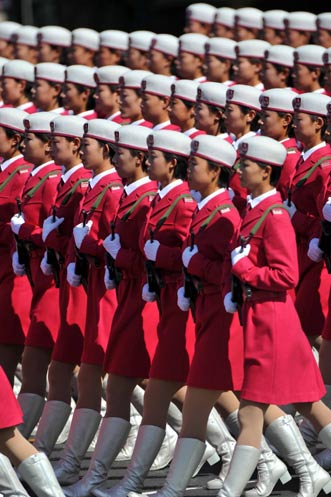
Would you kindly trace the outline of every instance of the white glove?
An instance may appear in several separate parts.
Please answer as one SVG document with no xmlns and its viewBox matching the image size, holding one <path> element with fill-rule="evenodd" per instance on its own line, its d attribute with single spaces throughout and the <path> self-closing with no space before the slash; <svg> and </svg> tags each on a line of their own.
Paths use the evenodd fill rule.
<svg viewBox="0 0 331 497">
<path fill-rule="evenodd" d="M 142 299 L 147 302 L 153 302 L 156 300 L 156 296 L 155 292 L 150 292 L 149 289 L 148 284 L 144 284 L 143 288 L 142 289 Z"/>
<path fill-rule="evenodd" d="M 331 197 L 329 197 L 322 210 L 323 216 L 325 220 L 331 222 Z"/>
<path fill-rule="evenodd" d="M 146 241 L 144 248 L 145 255 L 147 259 L 147 260 L 156 261 L 157 254 L 160 244 L 157 240 L 155 240 L 152 242 L 151 240 L 147 240 L 149 241 Z"/>
<path fill-rule="evenodd" d="M 231 258 L 232 266 L 233 266 L 241 259 L 248 256 L 251 248 L 250 244 L 248 244 L 243 248 L 240 246 L 239 246 L 232 250 L 231 254 Z"/>
<path fill-rule="evenodd" d="M 18 257 L 18 253 L 16 250 L 12 255 L 12 266 L 14 274 L 15 274 L 18 276 L 24 276 L 25 274 L 25 267 L 24 265 L 19 263 Z"/>
<path fill-rule="evenodd" d="M 50 232 L 58 228 L 59 224 L 60 225 L 64 220 L 63 216 L 62 218 L 55 217 L 55 221 L 53 223 L 53 216 L 49 216 L 49 217 L 45 219 L 43 223 L 42 240 L 45 242 Z"/>
<path fill-rule="evenodd" d="M 194 255 L 198 253 L 198 249 L 197 245 L 194 244 L 193 248 L 191 250 L 191 247 L 186 247 L 182 254 L 182 259 L 183 265 L 187 268 L 191 259 Z"/>
<path fill-rule="evenodd" d="M 116 232 L 114 235 L 114 240 L 112 235 L 110 235 L 105 238 L 103 242 L 103 245 L 105 249 L 113 258 L 115 260 L 121 247 L 120 238 L 119 236 Z"/>
<path fill-rule="evenodd" d="M 284 200 L 286 201 L 283 201 L 283 205 L 285 206 L 289 213 L 291 219 L 297 210 L 295 205 L 293 201 L 291 201 L 290 207 L 288 204 L 288 200 Z"/>
<path fill-rule="evenodd" d="M 44 275 L 49 276 L 53 274 L 52 267 L 51 265 L 47 263 L 47 252 L 45 252 L 40 264 L 40 267 Z"/>
<path fill-rule="evenodd" d="M 85 226 L 83 226 L 83 223 L 80 223 L 73 228 L 73 235 L 75 240 L 75 244 L 78 249 L 80 249 L 83 241 L 85 237 L 89 233 L 93 223 L 93 221 L 91 220 L 87 222 Z"/>
<path fill-rule="evenodd" d="M 73 287 L 78 287 L 81 283 L 81 276 L 75 274 L 75 264 L 76 263 L 72 262 L 68 264 L 67 269 L 67 280 L 69 284 Z"/>
<path fill-rule="evenodd" d="M 15 214 L 11 219 L 11 228 L 14 234 L 18 235 L 19 233 L 20 228 L 25 222 L 23 215 L 17 214 Z"/>
<path fill-rule="evenodd" d="M 322 260 L 323 256 L 323 252 L 318 246 L 319 240 L 318 238 L 314 238 L 310 240 L 309 246 L 307 254 L 310 259 L 315 262 L 319 262 Z"/>
<path fill-rule="evenodd" d="M 105 266 L 104 281 L 105 286 L 107 290 L 112 290 L 116 288 L 116 284 L 114 279 L 110 279 L 109 274 L 109 272 L 107 266 Z"/>
<path fill-rule="evenodd" d="M 237 310 L 237 305 L 236 303 L 232 301 L 232 292 L 228 292 L 225 296 L 224 299 L 223 304 L 224 302 L 224 307 L 227 313 L 231 313 L 232 314 L 236 312 Z"/>
<path fill-rule="evenodd" d="M 185 297 L 184 294 L 184 287 L 180 287 L 177 291 L 177 306 L 184 312 L 188 311 L 190 307 L 190 299 Z"/>
</svg>

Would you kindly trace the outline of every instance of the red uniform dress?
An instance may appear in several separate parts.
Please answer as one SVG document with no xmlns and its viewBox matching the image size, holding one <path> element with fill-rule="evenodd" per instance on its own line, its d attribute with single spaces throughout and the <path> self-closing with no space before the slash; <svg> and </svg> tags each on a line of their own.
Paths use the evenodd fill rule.
<svg viewBox="0 0 331 497">
<path fill-rule="evenodd" d="M 24 345 L 25 339 L 28 329 L 30 320 L 29 315 L 32 295 L 30 286 L 26 276 L 18 277 L 13 273 L 11 260 L 13 251 L 15 247 L 14 237 L 10 225 L 10 219 L 17 211 L 16 197 L 21 197 L 24 186 L 33 166 L 27 163 L 21 154 L 11 159 L 2 163 L 0 173 L 0 319 L 1 323 L 0 334 L 0 343 L 5 344 Z"/>
<path fill-rule="evenodd" d="M 105 371 L 123 376 L 142 378 L 147 378 L 154 349 L 157 341 L 156 330 L 158 322 L 158 311 L 155 303 L 146 303 L 141 296 L 141 291 L 145 277 L 144 257 L 139 248 L 139 241 L 137 235 L 145 222 L 151 203 L 157 191 L 157 185 L 148 178 L 135 182 L 138 186 L 133 190 L 129 189 L 135 184 L 124 187 L 126 193 L 122 197 L 116 220 L 115 231 L 119 234 L 121 247 L 116 258 L 116 266 L 121 274 L 121 280 L 117 290 L 118 304 L 114 317 L 105 360 Z"/>
<path fill-rule="evenodd" d="M 32 172 L 25 185 L 22 196 L 22 209 L 25 222 L 19 230 L 19 238 L 25 241 L 31 247 L 30 262 L 32 277 L 34 284 L 30 315 L 31 320 L 26 340 L 26 345 L 48 349 L 53 347 L 56 340 L 59 326 L 58 290 L 55 286 L 53 276 L 45 276 L 40 267 L 40 263 L 45 251 L 45 247 L 42 237 L 42 231 L 43 221 L 48 217 L 55 200 L 61 169 L 51 161 L 35 168 Z"/>
<path fill-rule="evenodd" d="M 83 346 L 83 336 L 85 327 L 86 307 L 87 302 L 86 293 L 82 286 L 77 287 L 73 287 L 68 284 L 66 277 L 66 265 L 68 254 L 69 241 L 71 240 L 74 223 L 74 219 L 80 210 L 82 202 L 88 186 L 88 180 L 92 175 L 80 164 L 64 174 L 65 182 L 62 179 L 58 185 L 58 191 L 55 203 L 55 213 L 58 218 L 64 217 L 63 223 L 56 229 L 50 232 L 45 241 L 46 247 L 55 250 L 60 264 L 60 284 L 59 291 L 60 325 L 57 340 L 52 353 L 52 359 L 58 361 L 66 363 L 75 364 L 79 364 Z"/>
<path fill-rule="evenodd" d="M 182 133 L 188 136 L 188 137 L 192 139 L 196 137 L 197 136 L 206 134 L 206 132 L 202 130 L 198 130 L 198 129 L 194 127 L 187 130 Z"/>
<path fill-rule="evenodd" d="M 34 103 L 30 101 L 28 102 L 27 102 L 18 106 L 17 108 L 26 112 L 29 114 L 33 114 L 37 112 L 38 110 L 38 109 L 34 104 Z"/>
<path fill-rule="evenodd" d="M 284 404 L 296 402 L 310 402 L 319 400 L 325 394 L 325 388 L 315 359 L 312 353 L 310 345 L 303 331 L 292 299 L 288 291 L 296 286 L 298 279 L 298 265 L 295 236 L 288 213 L 282 208 L 273 208 L 267 215 L 254 236 L 249 241 L 251 248 L 248 256 L 241 259 L 233 266 L 232 271 L 243 283 L 251 288 L 251 297 L 246 296 L 243 308 L 244 342 L 244 380 L 240 398 L 252 401 L 270 404 Z M 247 237 L 268 207 L 282 202 L 280 194 L 273 189 L 253 204 L 253 208 L 247 212 L 242 222 L 241 235 Z"/>
<path fill-rule="evenodd" d="M 81 362 L 98 365 L 103 365 L 107 345 L 113 318 L 117 303 L 116 292 L 112 290 L 106 290 L 104 282 L 105 251 L 103 245 L 103 241 L 110 232 L 110 224 L 113 220 L 117 211 L 119 200 L 122 193 L 122 183 L 114 168 L 113 168 L 90 179 L 90 189 L 85 196 L 82 208 L 89 213 L 87 218 L 93 222 L 90 232 L 83 240 L 80 250 L 82 254 L 86 255 L 89 261 L 86 325 L 85 329 L 83 350 L 81 358 Z"/>
<path fill-rule="evenodd" d="M 185 382 L 189 367 L 189 350 L 192 351 L 194 340 L 194 328 L 193 321 L 189 318 L 189 313 L 180 310 L 177 305 L 177 290 L 180 285 L 182 272 L 181 247 L 188 234 L 193 212 L 196 205 L 190 195 L 187 183 L 177 179 L 162 195 L 162 190 L 156 198 L 147 220 L 146 226 L 142 229 L 142 248 L 149 237 L 150 230 L 154 231 L 154 239 L 159 241 L 160 245 L 156 255 L 155 268 L 158 272 L 163 285 L 160 292 L 160 301 L 161 313 L 157 331 L 158 335 L 158 342 L 150 371 L 150 377 L 170 381 L 178 381 Z M 169 210 L 171 206 L 171 211 L 159 229 L 157 225 Z"/>
<path fill-rule="evenodd" d="M 120 111 L 118 111 L 107 118 L 107 120 L 109 120 L 119 124 L 128 124 L 129 121 L 125 119 L 122 118 L 121 115 Z"/>
<path fill-rule="evenodd" d="M 146 120 L 142 119 L 129 123 L 134 126 L 142 126 L 150 128 L 154 127 L 152 126 L 154 125 L 150 122 Z"/>
<path fill-rule="evenodd" d="M 280 142 L 287 150 L 287 155 L 284 163 L 282 169 L 280 177 L 277 183 L 277 189 L 281 194 L 283 200 L 288 199 L 288 193 L 293 177 L 295 173 L 296 165 L 300 157 L 301 152 L 298 147 L 298 144 L 295 138 L 288 138 Z"/>
<path fill-rule="evenodd" d="M 330 193 L 331 151 L 330 146 L 325 144 L 315 148 L 310 155 L 306 152 L 304 160 L 297 168 L 292 181 L 291 192 L 291 197 L 297 209 L 292 218 L 292 223 L 296 233 L 298 250 L 299 272 L 299 280 L 296 290 L 296 306 L 304 331 L 309 335 L 316 336 L 322 333 L 328 309 L 328 299 L 331 281 L 324 262 L 313 262 L 307 255 L 310 240 L 321 236 L 321 210 Z M 326 158 L 312 173 L 302 186 L 300 182 L 316 163 L 324 157 Z"/>
<path fill-rule="evenodd" d="M 228 192 L 224 188 L 210 198 L 193 217 L 191 228 L 194 234 L 194 240 L 199 252 L 192 257 L 187 268 L 189 274 L 198 279 L 200 289 L 196 301 L 196 337 L 195 350 L 186 384 L 192 387 L 220 390 L 240 390 L 243 378 L 243 336 L 237 313 L 229 314 L 224 310 L 222 291 L 225 285 L 224 267 L 229 268 L 230 249 L 235 246 L 239 235 L 240 223 L 240 216 L 231 201 Z"/>
<path fill-rule="evenodd" d="M 18 426 L 19 424 L 23 423 L 23 415 L 19 404 L 13 392 L 12 387 L 9 382 L 8 379 L 1 366 L 0 367 L 0 430 L 6 428 Z"/>
</svg>

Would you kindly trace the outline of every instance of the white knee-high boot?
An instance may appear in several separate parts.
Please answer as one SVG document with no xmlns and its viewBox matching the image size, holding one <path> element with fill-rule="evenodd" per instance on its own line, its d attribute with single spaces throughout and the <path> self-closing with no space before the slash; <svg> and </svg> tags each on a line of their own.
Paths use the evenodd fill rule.
<svg viewBox="0 0 331 497">
<path fill-rule="evenodd" d="M 29 438 L 33 430 L 40 418 L 45 403 L 45 399 L 41 396 L 36 394 L 30 393 L 20 393 L 17 398 L 23 412 L 23 424 L 19 425 L 18 428 L 20 432 L 25 438 Z"/>
<path fill-rule="evenodd" d="M 63 429 L 71 412 L 71 406 L 64 402 L 55 400 L 46 401 L 39 423 L 34 443 L 34 446 L 39 450 L 43 452 L 48 456 L 50 455 L 55 445 L 57 440 Z"/>
<path fill-rule="evenodd" d="M 27 492 L 20 481 L 11 463 L 8 458 L 4 455 L 0 453 L 0 494 L 6 497 L 29 497 Z"/>
<path fill-rule="evenodd" d="M 102 420 L 97 443 L 91 459 L 89 467 L 83 478 L 74 484 L 64 488 L 64 494 L 68 497 L 88 497 L 93 489 L 105 482 L 107 480 L 108 472 L 117 455 L 124 444 L 130 430 L 130 422 L 121 418 L 109 417 Z"/>
<path fill-rule="evenodd" d="M 71 424 L 69 436 L 59 461 L 54 466 L 55 473 L 61 485 L 70 485 L 78 481 L 81 462 L 98 428 L 101 418 L 100 413 L 92 409 L 80 408 L 75 410 Z"/>
<path fill-rule="evenodd" d="M 240 497 L 242 494 L 246 485 L 255 469 L 260 456 L 260 450 L 252 446 L 240 445 L 236 444 L 236 446 L 232 458 L 228 474 L 225 480 L 222 488 L 217 495 L 217 497 Z"/>
<path fill-rule="evenodd" d="M 93 490 L 92 493 L 95 497 L 126 497 L 130 491 L 139 493 L 142 491 L 144 481 L 157 454 L 162 444 L 165 434 L 165 430 L 159 427 L 152 425 L 141 425 L 139 429 L 138 434 L 131 461 L 122 480 L 111 488 L 101 487 Z"/>
<path fill-rule="evenodd" d="M 56 478 L 52 467 L 47 457 L 44 453 L 39 452 L 25 459 L 18 467 L 18 472 L 24 480 L 38 497 L 64 497 L 62 490 Z"/>
<path fill-rule="evenodd" d="M 327 493 L 331 493 L 331 476 L 318 465 L 308 449 L 296 424 L 292 416 L 286 415 L 278 418 L 269 425 L 266 431 L 266 436 L 279 451 L 282 456 L 294 470 L 299 477 L 300 481 L 300 489 L 297 497 L 317 497 L 322 489 Z"/>
</svg>

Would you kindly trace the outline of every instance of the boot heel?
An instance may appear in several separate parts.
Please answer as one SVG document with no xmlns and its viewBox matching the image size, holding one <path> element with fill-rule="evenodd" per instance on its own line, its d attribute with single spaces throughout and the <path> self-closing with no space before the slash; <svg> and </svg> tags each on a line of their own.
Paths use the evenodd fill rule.
<svg viewBox="0 0 331 497">
<path fill-rule="evenodd" d="M 329 494 L 331 491 L 331 480 L 329 480 L 327 484 L 323 487 L 323 490 L 325 494 Z"/>
<path fill-rule="evenodd" d="M 281 475 L 279 479 L 280 479 L 281 483 L 284 485 L 289 482 L 292 478 L 289 472 L 290 471 L 287 471 Z"/>
<path fill-rule="evenodd" d="M 212 466 L 219 462 L 220 460 L 220 458 L 217 452 L 215 451 L 207 460 L 208 464 L 211 466 Z"/>
</svg>

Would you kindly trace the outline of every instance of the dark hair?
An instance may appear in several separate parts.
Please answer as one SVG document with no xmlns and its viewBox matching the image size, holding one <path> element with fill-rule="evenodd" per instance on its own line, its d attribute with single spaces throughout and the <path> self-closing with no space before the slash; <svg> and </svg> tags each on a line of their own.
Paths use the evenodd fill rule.
<svg viewBox="0 0 331 497">
<path fill-rule="evenodd" d="M 221 165 L 220 164 L 210 160 L 207 160 L 208 166 L 210 170 L 220 170 L 220 174 L 218 180 L 218 186 L 222 188 L 228 188 L 231 174 L 231 169 Z"/>
<path fill-rule="evenodd" d="M 171 162 L 174 159 L 178 160 L 174 171 L 174 178 L 176 179 L 180 179 L 185 180 L 187 177 L 187 168 L 188 166 L 187 159 L 182 156 L 168 152 L 163 152 L 164 157 L 167 162 Z"/>
<path fill-rule="evenodd" d="M 64 138 L 70 143 L 74 141 L 75 137 L 65 136 Z M 79 152 L 81 148 L 81 146 L 82 140 L 80 138 L 80 144 L 78 150 Z M 79 138 L 78 136 L 77 138 Z"/>
<path fill-rule="evenodd" d="M 34 83 L 23 79 L 24 82 L 25 80 L 26 85 L 25 86 L 24 93 L 25 97 L 31 100 L 31 91 L 33 87 Z M 15 78 L 15 80 L 18 84 L 21 80 L 22 82 L 22 79 L 18 78 Z"/>
<path fill-rule="evenodd" d="M 324 84 L 325 72 L 324 67 L 318 67 L 314 66 L 306 65 L 306 68 L 311 72 L 318 70 L 320 70 L 320 74 L 318 80 L 319 83 L 322 87 Z"/>
<path fill-rule="evenodd" d="M 224 113 L 224 107 L 208 104 L 207 105 L 208 108 L 210 113 L 215 114 L 219 113 L 220 112 Z M 226 126 L 224 120 L 224 118 L 221 118 L 219 122 L 218 130 L 218 134 L 227 132 Z"/>
<path fill-rule="evenodd" d="M 3 126 L 3 128 L 7 138 L 10 139 L 14 137 L 15 135 L 19 135 L 20 137 L 20 139 L 16 147 L 17 150 L 19 150 L 21 144 L 24 138 L 24 133 L 19 131 L 8 128 Z"/>
<path fill-rule="evenodd" d="M 195 102 L 189 101 L 184 99 L 180 97 L 178 97 L 184 104 L 187 109 L 189 110 L 193 108 L 196 104 Z"/>
<path fill-rule="evenodd" d="M 147 157 L 145 152 L 141 150 L 135 149 L 127 149 L 129 150 L 132 157 L 138 157 L 139 154 L 143 154 L 142 170 L 145 172 L 147 171 L 147 164 L 146 166 Z"/>
<path fill-rule="evenodd" d="M 289 67 L 279 64 L 266 60 L 265 62 L 267 62 L 271 63 L 274 67 L 277 73 L 278 74 L 282 73 L 286 69 L 288 69 L 288 76 L 286 80 L 286 84 L 289 88 L 290 87 L 294 86 L 292 74 L 292 70 Z"/>
<path fill-rule="evenodd" d="M 259 121 L 261 117 L 261 112 L 256 110 L 256 115 L 251 124 L 250 129 L 253 131 L 257 131 L 259 128 Z M 241 105 L 239 105 L 241 112 L 245 115 L 247 115 L 252 109 L 248 107 Z"/>
<path fill-rule="evenodd" d="M 50 142 L 52 136 L 51 133 L 34 133 L 32 130 L 32 134 L 33 132 L 37 138 L 38 138 L 44 143 Z"/>
<path fill-rule="evenodd" d="M 291 123 L 287 126 L 288 137 L 293 138 L 295 137 L 295 134 L 293 126 L 293 115 L 291 114 L 292 117 Z M 285 116 L 286 115 L 291 113 L 288 112 L 282 112 L 278 111 L 277 113 L 280 118 L 284 118 Z"/>
<path fill-rule="evenodd" d="M 95 107 L 95 103 L 94 94 L 95 90 L 92 88 L 86 87 L 86 86 L 74 83 L 73 83 L 77 90 L 80 94 L 87 90 L 87 89 L 90 91 L 87 102 L 86 107 L 87 110 L 93 110 Z"/>
<path fill-rule="evenodd" d="M 47 80 L 46 80 L 50 87 L 54 88 L 56 85 L 60 85 L 61 87 L 59 94 L 57 96 L 57 102 L 60 108 L 62 105 L 62 100 L 61 96 L 62 88 L 61 83 L 53 81 Z"/>
<path fill-rule="evenodd" d="M 282 167 L 276 166 L 270 165 L 272 164 L 267 164 L 262 162 L 256 161 L 259 167 L 264 168 L 268 165 L 271 167 L 272 171 L 271 170 L 270 180 L 270 184 L 275 187 L 276 187 L 277 184 L 281 175 L 282 169 Z"/>
<path fill-rule="evenodd" d="M 324 138 L 326 132 L 328 127 L 327 118 L 327 117 L 316 115 L 310 115 L 311 121 L 314 122 L 319 118 L 322 118 L 323 120 L 323 124 L 321 130 L 321 137 Z"/>
</svg>

